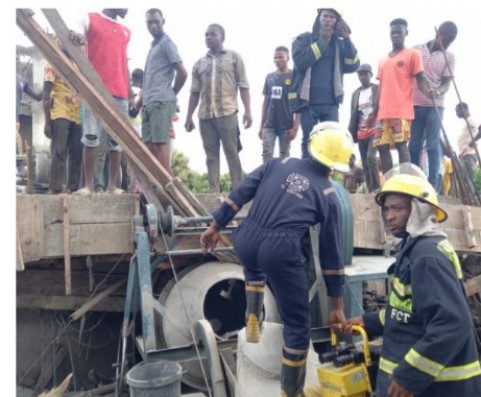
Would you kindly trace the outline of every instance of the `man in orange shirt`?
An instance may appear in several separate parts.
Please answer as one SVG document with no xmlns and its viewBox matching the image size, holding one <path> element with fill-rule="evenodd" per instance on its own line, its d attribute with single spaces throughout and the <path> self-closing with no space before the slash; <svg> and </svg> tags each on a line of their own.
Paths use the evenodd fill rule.
<svg viewBox="0 0 481 397">
<path fill-rule="evenodd" d="M 374 137 L 373 146 L 378 147 L 380 156 L 382 170 L 384 174 L 393 167 L 390 150 L 395 148 L 398 152 L 400 164 L 411 161 L 407 145 L 410 135 L 410 122 L 414 119 L 413 102 L 413 87 L 415 78 L 421 91 L 428 97 L 434 95 L 430 90 L 424 74 L 420 53 L 415 50 L 405 47 L 404 42 L 408 33 L 406 20 L 399 18 L 390 22 L 390 36 L 392 43 L 392 51 L 380 61 L 378 70 L 379 88 L 379 108 L 377 117 L 378 127 Z"/>
</svg>

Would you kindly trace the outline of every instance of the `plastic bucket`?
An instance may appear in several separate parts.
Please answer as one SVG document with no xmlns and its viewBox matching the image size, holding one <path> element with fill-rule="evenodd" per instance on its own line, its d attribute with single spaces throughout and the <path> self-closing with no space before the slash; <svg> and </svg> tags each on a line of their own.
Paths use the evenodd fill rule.
<svg viewBox="0 0 481 397">
<path fill-rule="evenodd" d="M 161 396 L 176 397 L 181 397 L 181 384 L 182 368 L 177 362 L 163 360 L 148 362 L 142 362 L 136 365 L 129 370 L 126 376 L 126 381 L 129 386 L 130 392 L 130 397 L 157 397 Z"/>
</svg>

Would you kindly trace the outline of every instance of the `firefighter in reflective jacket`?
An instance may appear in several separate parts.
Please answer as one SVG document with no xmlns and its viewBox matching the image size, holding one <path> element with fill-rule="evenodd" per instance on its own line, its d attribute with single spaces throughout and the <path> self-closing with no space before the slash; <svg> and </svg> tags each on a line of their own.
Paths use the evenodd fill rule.
<svg viewBox="0 0 481 397">
<path fill-rule="evenodd" d="M 364 326 L 370 337 L 384 336 L 376 390 L 376 397 L 456 397 L 481 396 L 481 369 L 477 351 L 473 324 L 462 281 L 462 273 L 458 256 L 444 234 L 436 226 L 447 218 L 446 212 L 439 207 L 435 191 L 425 178 L 399 173 L 387 180 L 375 200 L 381 206 L 384 223 L 391 234 L 401 239 L 397 260 L 388 270 L 391 288 L 386 309 L 376 313 L 367 313 L 362 316 L 349 319 L 344 326 L 344 331 L 350 331 L 350 325 L 359 324 Z"/>
</svg>

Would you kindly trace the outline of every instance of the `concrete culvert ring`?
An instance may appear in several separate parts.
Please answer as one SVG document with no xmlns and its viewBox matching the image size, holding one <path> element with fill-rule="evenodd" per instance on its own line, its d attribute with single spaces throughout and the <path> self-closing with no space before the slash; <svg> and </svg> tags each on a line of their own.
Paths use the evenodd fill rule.
<svg viewBox="0 0 481 397">
<path fill-rule="evenodd" d="M 192 328 L 197 321 L 203 319 L 208 320 L 217 336 L 224 338 L 235 336 L 245 325 L 245 312 L 246 308 L 244 282 L 242 266 L 234 263 L 208 262 L 179 272 L 177 284 L 174 279 L 170 280 L 163 289 L 159 296 L 159 301 L 165 308 L 169 314 L 169 319 L 156 315 L 157 328 L 161 348 L 172 348 L 191 344 L 189 323 Z M 185 384 L 200 390 L 207 390 L 198 361 L 182 362 L 183 370 L 187 372 L 183 375 L 182 380 Z M 266 321 L 279 323 L 280 319 L 274 298 L 271 292 L 267 289 L 264 300 L 264 308 Z M 207 368 L 206 363 L 203 368 Z"/>
</svg>

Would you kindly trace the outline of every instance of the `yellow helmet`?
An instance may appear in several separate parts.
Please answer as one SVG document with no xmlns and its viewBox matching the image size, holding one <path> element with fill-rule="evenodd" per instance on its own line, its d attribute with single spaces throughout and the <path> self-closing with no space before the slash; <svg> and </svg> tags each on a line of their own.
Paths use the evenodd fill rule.
<svg viewBox="0 0 481 397">
<path fill-rule="evenodd" d="M 436 192 L 430 183 L 423 177 L 405 174 L 397 174 L 388 179 L 383 185 L 381 191 L 374 197 L 377 203 L 382 206 L 384 202 L 386 195 L 390 193 L 398 193 L 407 195 L 418 199 L 431 205 L 436 208 L 436 217 L 438 222 L 444 222 L 448 216 L 446 212 L 441 208 L 439 206 Z"/>
<path fill-rule="evenodd" d="M 353 142 L 352 137 L 348 130 L 342 127 L 336 122 L 328 121 L 316 124 L 310 133 L 308 145 L 309 153 L 313 159 L 330 168 L 343 173 L 349 172 L 349 160 L 353 150 Z"/>
</svg>

